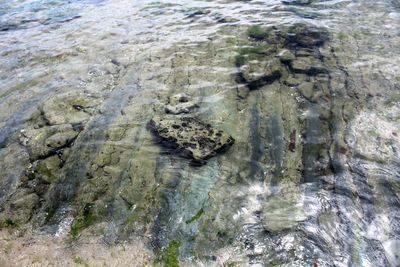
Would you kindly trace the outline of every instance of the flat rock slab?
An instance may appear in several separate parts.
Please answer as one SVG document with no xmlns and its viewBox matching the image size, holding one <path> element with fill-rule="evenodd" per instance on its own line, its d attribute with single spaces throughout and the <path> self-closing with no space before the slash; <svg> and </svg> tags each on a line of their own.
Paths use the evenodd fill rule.
<svg viewBox="0 0 400 267">
<path fill-rule="evenodd" d="M 149 125 L 151 129 L 162 141 L 165 145 L 174 148 L 185 157 L 189 157 L 195 161 L 201 162 L 229 148 L 236 141 L 232 137 L 221 130 L 217 130 L 210 125 L 192 117 L 176 116 L 168 115 L 162 117 L 156 116 L 150 121 Z"/>
<path fill-rule="evenodd" d="M 71 143 L 78 135 L 79 131 L 69 124 L 65 124 L 61 125 L 49 126 L 45 127 L 36 129 L 26 129 L 21 131 L 20 141 L 22 145 L 26 146 L 28 148 L 29 154 L 32 160 L 40 159 L 41 158 L 45 158 L 52 154 L 59 149 L 64 147 Z"/>
<path fill-rule="evenodd" d="M 292 70 L 296 73 L 304 73 L 308 75 L 313 76 L 317 75 L 321 73 L 327 73 L 329 72 L 326 68 L 322 66 L 320 61 L 312 57 L 300 57 L 291 62 L 291 66 Z"/>
<path fill-rule="evenodd" d="M 97 106 L 99 106 L 101 102 L 101 99 L 88 95 L 80 93 L 70 93 L 53 96 L 46 100 L 41 108 L 42 113 L 44 118 L 49 125 L 73 124 L 85 122 L 89 120 L 91 116 L 97 113 Z"/>
</svg>

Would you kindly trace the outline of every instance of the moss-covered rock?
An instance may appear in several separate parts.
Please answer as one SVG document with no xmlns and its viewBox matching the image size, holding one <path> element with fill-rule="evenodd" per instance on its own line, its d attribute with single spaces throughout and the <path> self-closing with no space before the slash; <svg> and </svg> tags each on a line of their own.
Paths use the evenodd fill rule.
<svg viewBox="0 0 400 267">
<path fill-rule="evenodd" d="M 38 162 L 36 165 L 35 172 L 35 176 L 43 182 L 48 183 L 52 183 L 58 181 L 57 172 L 60 168 L 61 161 L 58 155 L 54 155 Z"/>
<path fill-rule="evenodd" d="M 36 207 L 38 207 L 40 199 L 38 195 L 31 190 L 27 189 L 21 189 L 14 194 L 9 200 L 3 211 L 0 214 L 0 221 L 7 222 L 11 222 L 9 226 L 23 224 L 27 223 L 30 219 Z"/>
<path fill-rule="evenodd" d="M 65 147 L 72 143 L 79 133 L 76 129 L 69 124 L 63 124 L 65 125 L 60 125 L 44 127 L 36 129 L 34 128 L 26 129 L 21 132 L 20 141 L 23 145 L 27 147 L 31 160 L 35 160 L 40 158 L 44 158 L 50 155 L 55 153 L 59 149 Z"/>
<path fill-rule="evenodd" d="M 164 264 L 164 267 L 179 267 L 179 251 L 181 244 L 182 243 L 177 240 L 172 240 L 168 245 L 162 252 L 161 254 L 162 260 Z"/>
<path fill-rule="evenodd" d="M 11 229 L 16 228 L 20 225 L 17 222 L 12 219 L 8 218 L 0 218 L 0 230 L 5 229 Z"/>
<path fill-rule="evenodd" d="M 70 234 L 72 238 L 77 238 L 83 230 L 87 228 L 93 224 L 95 220 L 95 218 L 93 210 L 93 204 L 89 203 L 84 206 L 82 213 L 74 219 L 73 223 L 70 230 Z"/>
<path fill-rule="evenodd" d="M 267 38 L 271 32 L 272 30 L 272 28 L 267 28 L 257 25 L 250 27 L 247 32 L 249 37 L 250 37 L 256 40 L 263 40 Z"/>
</svg>

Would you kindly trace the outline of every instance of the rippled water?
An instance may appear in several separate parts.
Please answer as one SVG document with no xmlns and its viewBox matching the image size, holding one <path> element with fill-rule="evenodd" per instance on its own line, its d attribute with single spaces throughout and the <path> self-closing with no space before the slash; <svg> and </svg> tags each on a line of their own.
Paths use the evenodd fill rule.
<svg viewBox="0 0 400 267">
<path fill-rule="evenodd" d="M 121 266 L 322 266 L 400 266 L 400 34 L 399 29 L 400 3 L 396 0 L 374 1 L 317 0 L 269 1 L 106 1 L 31 1 L 0 1 L 0 221 L 2 248 L 0 262 L 17 266 L 62 266 L 78 264 Z M 162 114 L 170 98 L 179 93 L 187 93 L 199 108 L 189 114 L 227 133 L 236 140 L 230 149 L 198 165 L 159 143 L 149 129 L 148 123 L 156 114 Z M 292 46 L 296 24 L 327 38 L 318 45 Z M 253 38 L 251 32 L 257 29 L 272 29 L 286 41 L 270 44 L 270 40 Z M 312 60 L 313 67 L 304 70 L 293 64 L 299 60 Z M 279 61 L 282 50 L 290 50 L 294 58 Z M 259 73 L 256 64 L 263 61 L 273 62 Z M 278 75 L 267 76 L 279 64 Z M 261 80 L 250 80 L 260 74 Z"/>
</svg>

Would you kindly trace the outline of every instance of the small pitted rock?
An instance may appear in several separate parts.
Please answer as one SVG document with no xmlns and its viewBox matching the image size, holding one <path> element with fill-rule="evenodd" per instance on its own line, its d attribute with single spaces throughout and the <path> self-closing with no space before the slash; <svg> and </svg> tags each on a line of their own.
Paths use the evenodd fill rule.
<svg viewBox="0 0 400 267">
<path fill-rule="evenodd" d="M 165 108 L 166 113 L 173 114 L 177 115 L 175 114 L 189 113 L 193 111 L 194 109 L 199 108 L 197 104 L 191 100 L 191 96 L 187 94 L 183 93 L 172 96 L 170 97 L 169 98 L 169 103 Z"/>
<path fill-rule="evenodd" d="M 174 116 L 167 116 L 162 117 L 156 116 L 150 121 L 149 125 L 152 130 L 163 142 L 167 146 L 174 148 L 185 156 L 200 162 L 207 159 L 228 148 L 233 144 L 235 140 L 232 137 L 221 130 L 217 130 L 210 125 L 192 117 Z"/>
</svg>

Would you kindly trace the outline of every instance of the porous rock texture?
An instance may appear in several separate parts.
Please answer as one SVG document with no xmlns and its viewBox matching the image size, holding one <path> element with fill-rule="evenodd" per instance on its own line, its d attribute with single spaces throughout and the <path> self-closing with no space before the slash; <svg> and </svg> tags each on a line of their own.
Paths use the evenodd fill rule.
<svg viewBox="0 0 400 267">
<path fill-rule="evenodd" d="M 192 117 L 176 116 L 155 116 L 150 122 L 150 127 L 153 131 L 161 140 L 166 145 L 175 148 L 183 155 L 191 158 L 196 161 L 203 161 L 230 147 L 234 142 L 234 138 L 221 130 L 217 130 L 210 125 Z"/>
</svg>

